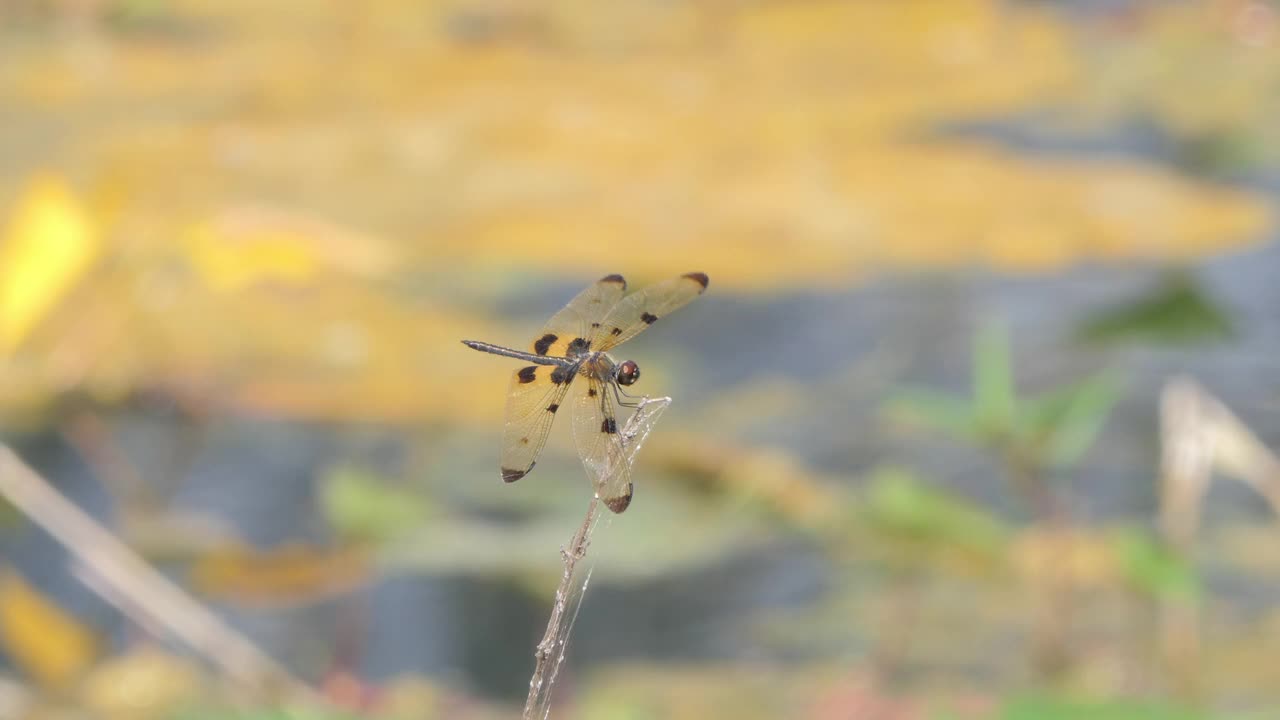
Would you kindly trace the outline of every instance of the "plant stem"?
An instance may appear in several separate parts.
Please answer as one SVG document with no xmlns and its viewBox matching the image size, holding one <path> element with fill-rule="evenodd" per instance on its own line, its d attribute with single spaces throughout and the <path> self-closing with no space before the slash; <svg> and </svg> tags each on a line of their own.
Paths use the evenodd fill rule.
<svg viewBox="0 0 1280 720">
<path fill-rule="evenodd" d="M 64 497 L 43 478 L 22 462 L 12 450 L 0 443 L 0 494 L 63 545 L 83 568 L 89 587 L 143 627 L 159 629 L 182 641 L 246 689 L 267 698 L 280 697 L 312 707 L 324 707 L 326 703 L 316 690 L 303 682 L 149 564 L 104 527 Z"/>
<path fill-rule="evenodd" d="M 561 554 L 564 566 L 560 584 L 556 591 L 554 604 L 544 634 L 535 651 L 535 665 L 522 715 L 522 720 L 535 720 L 548 718 L 550 708 L 549 697 L 560 667 L 565 657 L 570 627 L 574 617 L 568 617 L 569 626 L 565 625 L 568 611 L 572 608 L 576 617 L 576 609 L 581 600 L 586 581 L 580 586 L 575 582 L 576 570 L 579 562 L 585 558 L 591 534 L 595 526 L 598 515 L 599 503 L 598 497 L 593 493 L 582 523 L 573 536 L 567 548 L 561 548 Z"/>
<path fill-rule="evenodd" d="M 1003 454 L 1007 473 L 1011 484 L 1031 510 L 1033 517 L 1033 526 L 1043 533 L 1050 550 L 1048 564 L 1043 573 L 1037 573 L 1036 602 L 1036 618 L 1034 624 L 1033 657 L 1038 672 L 1045 680 L 1059 677 L 1069 668 L 1071 660 L 1067 641 L 1072 620 L 1074 587 L 1071 572 L 1071 523 L 1063 505 L 1053 493 L 1044 475 L 1044 469 L 1031 452 L 1017 448 L 1009 448 Z"/>
</svg>

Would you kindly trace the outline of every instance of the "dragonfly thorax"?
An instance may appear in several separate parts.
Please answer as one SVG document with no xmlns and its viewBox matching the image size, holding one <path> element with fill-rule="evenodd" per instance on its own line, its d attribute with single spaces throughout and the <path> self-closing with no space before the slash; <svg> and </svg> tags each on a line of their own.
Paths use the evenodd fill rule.
<svg viewBox="0 0 1280 720">
<path fill-rule="evenodd" d="M 603 381 L 611 382 L 616 381 L 619 385 L 628 386 L 634 383 L 640 377 L 640 370 L 636 362 L 628 360 L 618 364 L 605 352 L 594 352 L 586 355 L 578 361 L 579 372 Z"/>
</svg>

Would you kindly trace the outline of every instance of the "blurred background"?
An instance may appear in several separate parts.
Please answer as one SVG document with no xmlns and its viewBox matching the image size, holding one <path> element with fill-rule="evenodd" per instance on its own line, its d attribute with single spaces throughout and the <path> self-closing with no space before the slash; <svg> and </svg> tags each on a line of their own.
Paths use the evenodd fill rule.
<svg viewBox="0 0 1280 720">
<path fill-rule="evenodd" d="M 711 276 L 709 293 L 622 349 L 645 368 L 638 390 L 675 399 L 637 460 L 635 503 L 599 529 L 589 554 L 596 567 L 557 688 L 554 718 L 1168 719 L 1280 717 L 1280 462 L 1280 245 L 1280 4 L 1273 0 L 546 0 L 303 2 L 299 0 L 0 0 L 0 440 L 0 629 L 0 718 L 176 719 L 517 718 L 561 569 L 559 551 L 579 524 L 590 491 L 565 426 L 556 428 L 536 474 L 505 487 L 497 471 L 509 361 L 465 349 L 464 337 L 522 347 L 577 290 L 606 273 L 625 273 L 633 288 L 696 269 Z M 49 485 L 107 529 L 104 535 L 58 502 Z"/>
</svg>

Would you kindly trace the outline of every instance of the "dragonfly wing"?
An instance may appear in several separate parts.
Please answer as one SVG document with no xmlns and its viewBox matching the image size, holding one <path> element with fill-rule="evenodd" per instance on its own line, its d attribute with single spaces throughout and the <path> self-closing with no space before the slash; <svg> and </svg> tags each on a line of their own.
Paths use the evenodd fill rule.
<svg viewBox="0 0 1280 720">
<path fill-rule="evenodd" d="M 508 396 L 501 462 L 502 479 L 507 482 L 514 482 L 531 471 L 539 454 L 544 446 L 553 422 L 572 380 L 572 370 L 561 366 L 531 365 L 518 369 L 513 375 Z"/>
<path fill-rule="evenodd" d="M 592 350 L 606 351 L 637 335 L 659 319 L 687 304 L 705 292 L 709 281 L 705 273 L 693 272 L 645 288 L 624 298 L 615 305 L 604 318 L 592 337 Z"/>
<path fill-rule="evenodd" d="M 590 346 L 590 340 L 603 319 L 622 297 L 626 287 L 625 279 L 621 275 L 612 274 L 602 278 L 581 292 L 551 318 L 531 344 L 530 351 L 538 355 L 561 357 L 569 355 L 571 350 L 585 352 Z"/>
<path fill-rule="evenodd" d="M 573 421 L 574 435 L 580 457 L 599 497 L 609 509 L 616 513 L 624 512 L 632 499 L 631 462 L 625 454 L 611 385 L 593 377 L 587 376 L 580 378 L 573 392 L 574 417 Z"/>
<path fill-rule="evenodd" d="M 573 371 L 565 367 L 530 365 L 519 369 L 513 374 L 508 395 L 501 465 L 502 478 L 512 483 L 531 471 L 546 441 L 555 416 L 573 378 Z M 627 283 L 621 275 L 613 274 L 605 277 L 583 290 L 549 320 L 537 337 L 530 343 L 530 351 L 541 356 L 562 357 L 588 349 L 593 329 L 623 295 Z"/>
</svg>

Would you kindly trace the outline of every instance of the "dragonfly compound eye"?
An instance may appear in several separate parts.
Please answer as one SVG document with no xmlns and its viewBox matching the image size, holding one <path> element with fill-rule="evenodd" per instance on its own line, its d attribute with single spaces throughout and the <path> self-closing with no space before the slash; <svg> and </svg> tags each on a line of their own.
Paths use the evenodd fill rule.
<svg viewBox="0 0 1280 720">
<path fill-rule="evenodd" d="M 629 386 L 639 379 L 640 373 L 638 365 L 633 361 L 628 360 L 624 362 L 619 366 L 617 376 L 617 381 L 620 385 Z"/>
</svg>

